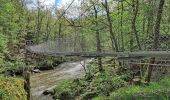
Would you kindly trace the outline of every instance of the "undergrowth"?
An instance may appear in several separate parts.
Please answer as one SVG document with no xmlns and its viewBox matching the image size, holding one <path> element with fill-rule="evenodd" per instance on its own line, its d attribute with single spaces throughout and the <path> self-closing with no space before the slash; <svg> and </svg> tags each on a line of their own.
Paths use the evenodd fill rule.
<svg viewBox="0 0 170 100">
<path fill-rule="evenodd" d="M 60 82 L 55 89 L 55 93 L 54 97 L 55 99 L 66 100 L 76 100 L 74 99 L 85 100 L 91 99 L 93 98 L 100 95 L 101 96 L 109 96 L 111 92 L 116 90 L 127 85 L 127 82 L 122 79 L 122 77 L 118 76 L 115 75 L 113 71 L 113 69 L 114 69 L 112 65 L 107 65 L 108 64 L 103 65 L 104 71 L 102 72 L 98 72 L 97 64 L 95 62 L 90 64 L 89 63 L 88 67 L 91 73 L 85 75 L 85 76 L 83 79 L 67 80 Z M 110 64 L 112 62 L 108 63 Z"/>
<path fill-rule="evenodd" d="M 0 100 L 27 100 L 27 94 L 25 90 L 24 89 L 24 80 L 19 78 L 6 77 L 0 76 Z"/>
<path fill-rule="evenodd" d="M 116 99 L 127 100 L 136 99 L 140 100 L 138 99 L 144 100 L 142 99 L 149 100 L 170 100 L 168 99 L 170 96 L 170 76 L 165 77 L 161 82 L 155 82 L 151 83 L 147 86 L 142 86 L 130 85 L 126 87 L 124 87 L 113 92 L 110 97 L 111 100 Z"/>
<path fill-rule="evenodd" d="M 114 67 L 114 62 L 110 60 L 111 61 L 108 61 L 104 59 L 103 61 L 103 65 L 104 71 L 99 73 L 96 61 L 91 62 L 88 66 L 89 70 L 90 70 L 90 74 L 85 75 L 85 77 L 81 79 L 70 80 L 66 80 L 59 83 L 55 89 L 55 92 L 54 99 L 65 100 L 76 100 L 74 99 L 83 100 L 167 100 L 170 95 L 170 76 L 165 77 L 161 82 L 153 82 L 148 85 L 143 84 L 141 85 L 134 85 L 130 83 L 131 77 L 132 79 L 132 74 L 130 70 L 126 69 L 127 70 L 121 69 L 123 68 Z"/>
</svg>

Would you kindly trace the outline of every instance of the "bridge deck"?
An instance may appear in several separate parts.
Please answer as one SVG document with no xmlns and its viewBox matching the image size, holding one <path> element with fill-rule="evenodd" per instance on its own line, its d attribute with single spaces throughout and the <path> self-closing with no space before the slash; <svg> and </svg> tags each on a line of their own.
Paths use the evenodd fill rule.
<svg viewBox="0 0 170 100">
<path fill-rule="evenodd" d="M 26 48 L 29 52 L 42 55 L 51 56 L 74 56 L 89 57 L 103 57 L 107 56 L 116 57 L 130 57 L 134 58 L 147 57 L 170 57 L 170 51 L 146 51 L 130 52 L 44 52 L 46 51 L 39 52 L 33 51 L 28 48 Z"/>
</svg>

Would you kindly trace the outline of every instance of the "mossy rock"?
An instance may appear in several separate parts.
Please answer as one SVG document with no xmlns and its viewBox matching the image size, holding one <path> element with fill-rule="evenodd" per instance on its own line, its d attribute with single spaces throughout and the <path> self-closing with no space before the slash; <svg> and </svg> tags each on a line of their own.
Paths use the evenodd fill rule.
<svg viewBox="0 0 170 100">
<path fill-rule="evenodd" d="M 0 76 L 0 100 L 27 100 L 27 94 L 24 88 L 24 80 L 19 78 L 5 77 Z"/>
</svg>

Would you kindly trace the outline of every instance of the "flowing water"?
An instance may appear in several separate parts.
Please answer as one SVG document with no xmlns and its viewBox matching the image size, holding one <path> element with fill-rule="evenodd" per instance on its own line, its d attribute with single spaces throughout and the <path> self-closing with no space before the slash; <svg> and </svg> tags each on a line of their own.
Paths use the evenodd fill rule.
<svg viewBox="0 0 170 100">
<path fill-rule="evenodd" d="M 32 100 L 52 100 L 52 97 L 43 95 L 42 93 L 46 90 L 48 90 L 52 89 L 56 86 L 57 82 L 61 81 L 62 80 L 71 79 L 80 78 L 84 76 L 85 74 L 85 72 L 83 66 L 79 63 L 81 62 L 66 62 L 68 63 L 64 63 L 58 66 L 57 67 L 57 68 L 53 70 L 43 71 L 43 72 L 31 75 L 31 88 L 32 96 Z M 88 60 L 86 60 L 86 63 L 88 63 L 92 61 L 92 59 Z M 83 63 L 82 60 L 81 63 Z"/>
</svg>

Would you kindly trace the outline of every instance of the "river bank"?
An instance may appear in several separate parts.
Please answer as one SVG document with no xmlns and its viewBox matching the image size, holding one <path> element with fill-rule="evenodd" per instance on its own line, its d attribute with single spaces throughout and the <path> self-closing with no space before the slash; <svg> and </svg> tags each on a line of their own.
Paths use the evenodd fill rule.
<svg viewBox="0 0 170 100">
<path fill-rule="evenodd" d="M 43 71 L 40 73 L 32 74 L 31 77 L 31 85 L 32 99 L 35 100 L 52 100 L 52 97 L 43 95 L 43 93 L 45 90 L 49 90 L 55 87 L 59 81 L 63 80 L 70 79 L 82 78 L 85 74 L 85 72 L 83 66 L 80 64 L 80 61 L 76 62 L 69 62 L 63 63 L 58 66 L 53 70 Z M 86 60 L 86 63 L 88 63 L 92 61 L 92 59 L 88 59 L 90 60 Z M 84 62 L 82 61 L 81 61 L 82 64 Z"/>
</svg>

